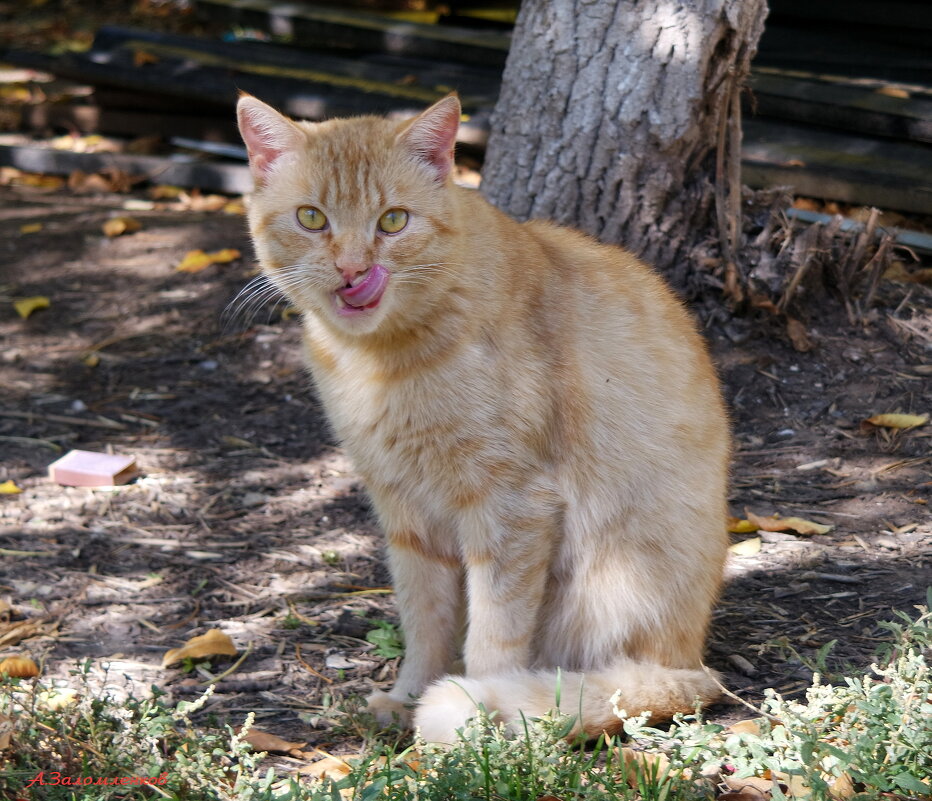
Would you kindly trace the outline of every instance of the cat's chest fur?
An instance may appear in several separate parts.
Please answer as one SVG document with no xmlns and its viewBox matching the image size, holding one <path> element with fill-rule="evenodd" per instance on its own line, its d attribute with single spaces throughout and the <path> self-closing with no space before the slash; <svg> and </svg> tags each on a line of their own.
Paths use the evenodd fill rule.
<svg viewBox="0 0 932 801">
<path fill-rule="evenodd" d="M 463 504 L 471 490 L 480 488 L 503 464 L 515 464 L 516 451 L 523 447 L 515 438 L 518 419 L 539 429 L 546 413 L 542 399 L 503 403 L 500 366 L 490 347 L 480 342 L 463 342 L 439 363 L 401 375 L 388 375 L 381 360 L 360 351 L 326 345 L 326 338 L 309 323 L 307 353 L 314 380 L 333 427 L 367 485 L 376 490 L 396 487 L 444 517 Z"/>
</svg>

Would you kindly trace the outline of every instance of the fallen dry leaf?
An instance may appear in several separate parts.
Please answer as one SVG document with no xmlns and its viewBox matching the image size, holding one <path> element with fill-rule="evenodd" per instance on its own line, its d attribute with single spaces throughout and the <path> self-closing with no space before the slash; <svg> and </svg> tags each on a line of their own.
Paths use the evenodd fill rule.
<svg viewBox="0 0 932 801">
<path fill-rule="evenodd" d="M 338 780 L 349 774 L 351 770 L 351 766 L 343 760 L 333 756 L 328 756 L 302 768 L 298 772 L 303 775 L 321 779 L 326 778 Z"/>
<path fill-rule="evenodd" d="M 626 779 L 632 788 L 637 789 L 638 785 L 638 776 L 644 774 L 661 776 L 669 769 L 669 759 L 663 753 L 652 753 L 641 751 L 626 746 L 619 749 L 626 775 Z"/>
<path fill-rule="evenodd" d="M 755 525 L 759 530 L 775 532 L 785 532 L 790 531 L 802 535 L 825 534 L 832 530 L 834 526 L 821 524 L 797 517 L 791 517 L 783 518 L 776 514 L 769 517 L 761 517 L 746 509 L 746 516 L 749 522 Z"/>
<path fill-rule="evenodd" d="M 29 657 L 25 656 L 11 656 L 0 661 L 0 675 L 3 675 L 16 678 L 31 678 L 39 675 L 39 669 L 35 662 Z"/>
<path fill-rule="evenodd" d="M 724 784 L 728 787 L 728 791 L 717 796 L 717 801 L 764 801 L 769 801 L 772 797 L 773 780 L 756 777 L 737 778 L 725 777 Z"/>
<path fill-rule="evenodd" d="M 294 750 L 303 748 L 307 742 L 289 742 L 273 734 L 254 728 L 250 728 L 243 739 L 257 752 L 268 752 L 287 753 Z"/>
<path fill-rule="evenodd" d="M 730 553 L 740 556 L 750 556 L 759 553 L 761 549 L 761 538 L 757 536 L 730 545 L 728 549 Z"/>
<path fill-rule="evenodd" d="M 185 194 L 185 190 L 181 187 L 170 185 L 158 185 L 151 187 L 148 191 L 148 196 L 154 200 L 173 200 L 177 199 Z"/>
<path fill-rule="evenodd" d="M 761 729 L 762 718 L 756 718 L 754 719 L 747 719 L 739 721 L 727 727 L 728 732 L 743 734 L 751 734 L 759 737 Z"/>
<path fill-rule="evenodd" d="M 176 268 L 177 271 L 192 273 L 199 272 L 213 264 L 224 263 L 228 263 L 240 258 L 241 254 L 237 249 L 227 248 L 216 252 L 208 253 L 202 250 L 195 250 L 188 252 Z"/>
<path fill-rule="evenodd" d="M 803 323 L 796 318 L 788 317 L 786 324 L 786 330 L 788 335 L 795 350 L 799 352 L 808 352 L 812 350 L 814 345 L 807 332 Z"/>
<path fill-rule="evenodd" d="M 108 219 L 103 223 L 102 230 L 105 235 L 112 238 L 129 233 L 133 233 L 141 229 L 142 225 L 137 219 L 127 216 L 118 216 Z"/>
<path fill-rule="evenodd" d="M 50 305 L 50 298 L 43 296 L 34 296 L 14 301 L 13 304 L 15 309 L 21 318 L 26 319 L 36 310 L 48 308 Z"/>
<path fill-rule="evenodd" d="M 23 490 L 15 484 L 14 480 L 6 480 L 0 484 L 0 494 L 20 494 Z M 2 605 L 1 601 L 0 605 Z"/>
<path fill-rule="evenodd" d="M 758 530 L 758 527 L 746 520 L 735 517 L 729 517 L 727 523 L 727 531 L 730 533 L 751 533 Z"/>
<path fill-rule="evenodd" d="M 14 622 L 5 622 L 0 629 L 0 647 L 6 647 L 15 645 L 24 640 L 36 636 L 53 633 L 55 627 L 32 620 L 21 620 Z"/>
<path fill-rule="evenodd" d="M 891 413 L 874 415 L 868 418 L 863 422 L 875 427 L 881 427 L 899 429 L 903 430 L 921 426 L 928 422 L 929 418 L 929 414 L 916 415 L 912 414 Z"/>
<path fill-rule="evenodd" d="M 229 201 L 228 197 L 221 195 L 213 194 L 203 195 L 192 193 L 185 204 L 188 209 L 195 211 L 218 211 L 224 208 Z"/>
<path fill-rule="evenodd" d="M 14 726 L 13 719 L 6 715 L 0 714 L 0 751 L 10 748 Z"/>
<path fill-rule="evenodd" d="M 149 64 L 159 63 L 159 56 L 144 50 L 135 49 L 133 52 L 133 63 L 135 67 L 140 67 Z"/>
<path fill-rule="evenodd" d="M 171 649 L 163 655 L 162 668 L 167 667 L 186 658 L 197 659 L 220 655 L 229 656 L 235 656 L 237 652 L 236 648 L 229 636 L 218 629 L 212 629 L 204 634 L 191 638 L 181 648 Z"/>
<path fill-rule="evenodd" d="M 130 191 L 136 181 L 129 173 L 114 167 L 107 167 L 96 173 L 89 174 L 79 170 L 74 171 L 69 175 L 68 182 L 69 189 L 78 194 L 96 194 L 112 192 L 123 193 Z"/>
<path fill-rule="evenodd" d="M 21 172 L 17 175 L 11 175 L 10 180 L 11 184 L 52 191 L 60 190 L 65 184 L 65 180 L 59 176 L 31 173 L 23 173 Z"/>
<path fill-rule="evenodd" d="M 932 268 L 919 268 L 912 270 L 907 270 L 903 262 L 898 261 L 894 261 L 888 269 L 883 274 L 883 279 L 904 283 L 919 283 L 928 284 L 932 283 Z"/>
<path fill-rule="evenodd" d="M 843 801 L 853 797 L 855 793 L 854 783 L 848 773 L 843 773 L 830 783 L 829 791 L 833 799 L 839 799 Z"/>
<path fill-rule="evenodd" d="M 19 230 L 21 234 L 31 234 L 40 232 L 43 228 L 43 224 L 40 222 L 34 222 L 21 225 Z"/>
</svg>

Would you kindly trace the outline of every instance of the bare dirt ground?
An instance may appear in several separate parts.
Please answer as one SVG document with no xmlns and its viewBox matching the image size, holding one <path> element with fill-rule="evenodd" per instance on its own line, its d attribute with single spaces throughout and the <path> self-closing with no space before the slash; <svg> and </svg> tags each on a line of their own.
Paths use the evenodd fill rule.
<svg viewBox="0 0 932 801">
<path fill-rule="evenodd" d="M 125 212 L 126 195 L 76 196 L 65 190 L 7 186 L 0 192 L 0 482 L 12 480 L 23 492 L 0 496 L 0 595 L 13 609 L 0 619 L 0 656 L 26 652 L 42 663 L 45 676 L 65 681 L 79 658 L 110 665 L 110 680 L 144 694 L 152 683 L 178 698 L 203 689 L 202 674 L 161 666 L 162 653 L 211 628 L 223 629 L 249 657 L 217 686 L 209 710 L 236 723 L 251 709 L 264 729 L 337 751 L 355 748 L 345 729 L 333 729 L 331 700 L 391 684 L 399 659 L 382 657 L 365 637 L 378 621 L 396 621 L 378 529 L 351 466 L 331 437 L 301 365 L 298 322 L 270 303 L 227 321 L 223 311 L 256 269 L 242 217 L 174 201 L 131 212 L 143 225 L 138 232 L 108 239 L 100 230 L 106 219 Z M 716 612 L 707 660 L 736 692 L 754 702 L 767 687 L 796 692 L 812 677 L 804 662 L 830 640 L 838 640 L 829 664 L 864 670 L 885 634 L 877 623 L 922 602 L 931 580 L 930 425 L 906 431 L 862 430 L 861 420 L 879 412 L 932 412 L 932 291 L 923 285 L 884 283 L 871 323 L 852 328 L 838 303 L 829 300 L 806 321 L 817 349 L 800 354 L 766 324 L 730 316 L 710 300 L 700 309 L 735 421 L 732 514 L 794 515 L 834 526 L 828 534 L 763 533 L 760 552 L 730 557 L 727 586 Z M 47 465 L 72 447 L 133 455 L 142 471 L 136 482 L 110 491 L 60 487 L 47 478 Z M 192 274 L 175 270 L 187 251 L 238 248 L 243 258 Z M 13 300 L 44 295 L 51 304 L 23 319 L 14 311 Z M 716 720 L 747 714 L 722 704 L 711 711 Z"/>
</svg>

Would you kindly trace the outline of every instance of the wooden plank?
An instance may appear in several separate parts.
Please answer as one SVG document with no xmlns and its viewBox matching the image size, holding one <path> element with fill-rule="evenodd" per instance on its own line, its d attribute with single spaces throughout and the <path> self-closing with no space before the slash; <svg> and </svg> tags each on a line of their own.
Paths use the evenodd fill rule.
<svg viewBox="0 0 932 801">
<path fill-rule="evenodd" d="M 770 18 L 794 17 L 803 20 L 818 20 L 836 26 L 840 24 L 859 24 L 871 26 L 896 27 L 932 31 L 932 5 L 926 0 L 885 0 L 881 4 L 874 0 L 845 0 L 843 7 L 831 2 L 813 2 L 813 0 L 769 0 Z"/>
<path fill-rule="evenodd" d="M 932 142 L 932 94 L 912 97 L 906 88 L 899 88 L 899 95 L 879 90 L 879 84 L 863 86 L 860 82 L 800 75 L 758 66 L 752 73 L 750 84 L 753 94 L 747 105 L 763 116 L 801 121 L 841 128 L 853 132 L 926 142 Z"/>
<path fill-rule="evenodd" d="M 294 77 L 301 80 L 331 84 L 338 88 L 374 92 L 407 101 L 427 102 L 456 88 L 465 107 L 494 102 L 500 86 L 500 69 L 457 64 L 446 60 L 426 60 L 393 56 L 356 54 L 350 56 L 253 41 L 230 42 L 106 25 L 97 32 L 92 50 L 97 58 L 117 59 L 123 65 L 135 65 L 136 58 L 141 52 L 160 60 L 166 58 L 172 61 L 187 61 L 206 66 L 216 65 L 231 69 L 276 77 Z"/>
<path fill-rule="evenodd" d="M 922 31 L 886 31 L 894 41 L 886 41 L 882 36 L 884 29 L 878 27 L 866 33 L 847 32 L 838 28 L 793 26 L 773 21 L 767 24 L 760 41 L 754 65 L 864 78 L 862 77 L 932 86 L 932 62 L 929 58 L 928 34 Z"/>
<path fill-rule="evenodd" d="M 744 141 L 742 151 L 742 180 L 752 187 L 790 186 L 800 194 L 852 203 L 932 215 L 932 148 L 922 144 L 894 142 L 789 124 L 774 120 L 753 119 L 743 121 Z"/>
<path fill-rule="evenodd" d="M 496 32 L 482 32 L 471 29 L 407 22 L 368 12 L 277 0 L 196 0 L 196 8 L 214 19 L 221 19 L 229 23 L 258 28 L 297 44 L 410 56 L 500 67 L 504 65 L 510 41 L 509 35 Z"/>
<path fill-rule="evenodd" d="M 227 108 L 222 116 L 192 115 L 156 111 L 115 109 L 100 105 L 65 103 L 42 103 L 19 107 L 20 119 L 20 129 L 31 131 L 46 131 L 52 129 L 62 129 L 84 133 L 98 133 L 131 137 L 158 136 L 166 140 L 174 136 L 182 136 L 196 139 L 232 141 L 238 137 L 235 121 Z"/>
<path fill-rule="evenodd" d="M 258 96 L 294 117 L 315 120 L 362 113 L 387 113 L 393 111 L 422 108 L 426 103 L 426 98 L 404 100 L 375 91 L 367 92 L 339 86 L 338 82 L 320 82 L 301 79 L 294 74 L 286 77 L 234 72 L 225 65 L 199 66 L 180 73 L 169 66 L 167 61 L 136 68 L 100 63 L 79 54 L 67 54 L 58 58 L 22 51 L 9 51 L 2 56 L 6 61 L 22 66 L 28 66 L 87 83 L 177 98 L 180 112 L 191 113 L 206 106 L 232 108 L 241 90 Z M 441 93 L 433 93 L 431 99 L 440 99 Z"/>
<path fill-rule="evenodd" d="M 910 229 L 894 228 L 890 229 L 883 227 L 875 231 L 875 239 L 879 239 L 888 234 L 893 234 L 895 244 L 928 254 L 932 254 L 932 234 L 916 231 Z M 827 225 L 833 222 L 835 216 L 791 207 L 784 211 L 787 217 L 806 223 L 819 223 Z M 839 227 L 840 232 L 862 232 L 865 227 L 864 223 L 847 218 L 843 218 Z"/>
<path fill-rule="evenodd" d="M 252 190 L 252 178 L 246 165 L 204 161 L 188 158 L 182 160 L 174 158 L 123 154 L 77 153 L 36 146 L 0 145 L 0 166 L 11 166 L 27 172 L 66 175 L 78 170 L 88 173 L 114 168 L 134 176 L 144 176 L 152 182 L 188 187 L 195 187 L 208 191 L 242 194 Z"/>
</svg>

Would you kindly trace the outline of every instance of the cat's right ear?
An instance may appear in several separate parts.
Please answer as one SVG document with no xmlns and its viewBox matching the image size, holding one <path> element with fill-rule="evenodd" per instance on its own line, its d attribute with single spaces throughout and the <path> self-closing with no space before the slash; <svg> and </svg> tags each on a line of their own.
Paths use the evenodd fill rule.
<svg viewBox="0 0 932 801">
<path fill-rule="evenodd" d="M 284 155 L 300 148 L 303 141 L 303 135 L 300 129 L 289 119 L 258 99 L 248 94 L 242 94 L 237 105 L 237 116 L 240 133 L 247 147 L 250 169 L 257 186 L 265 183 L 272 165 Z"/>
<path fill-rule="evenodd" d="M 405 124 L 399 135 L 399 139 L 416 158 L 434 170 L 439 181 L 444 182 L 452 170 L 454 162 L 454 148 L 461 115 L 461 106 L 458 98 L 454 93 L 437 102 L 425 111 Z"/>
</svg>

